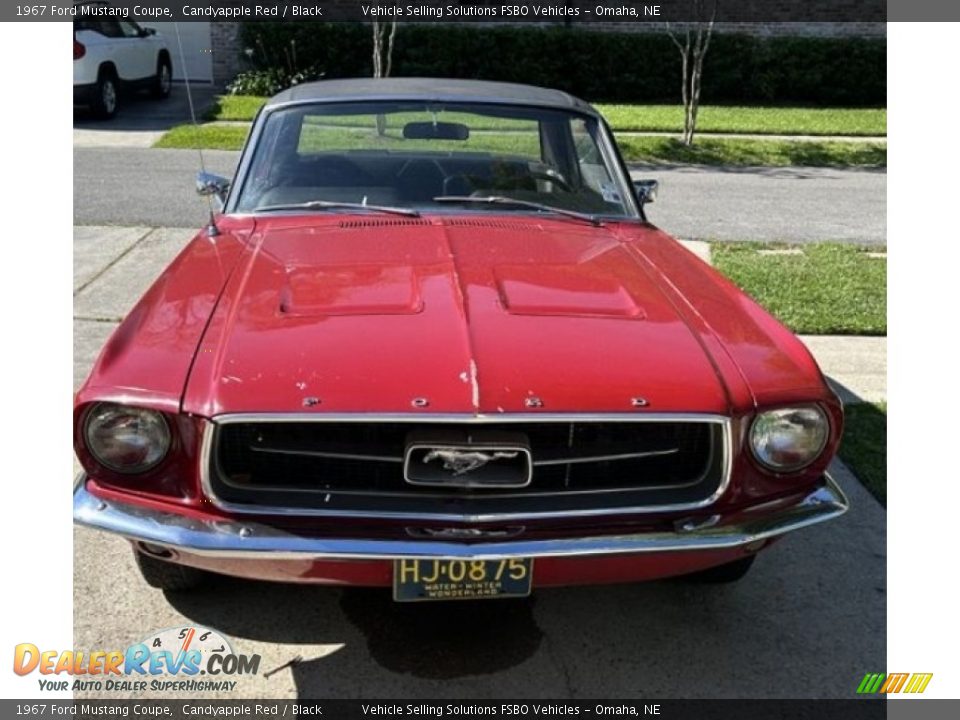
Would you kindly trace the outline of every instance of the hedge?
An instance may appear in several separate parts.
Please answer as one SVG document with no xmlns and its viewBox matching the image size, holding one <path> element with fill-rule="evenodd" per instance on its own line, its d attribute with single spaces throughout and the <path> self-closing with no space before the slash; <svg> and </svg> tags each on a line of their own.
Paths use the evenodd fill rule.
<svg viewBox="0 0 960 720">
<path fill-rule="evenodd" d="M 594 102 L 679 102 L 680 55 L 667 34 L 602 32 L 562 27 L 474 27 L 401 24 L 397 31 L 392 75 L 468 78 L 520 82 L 561 89 Z M 760 37 L 719 33 L 714 36 L 705 64 L 702 97 L 704 104 L 793 104 L 841 107 L 886 106 L 886 40 L 879 38 Z M 284 67 L 291 71 L 318 65 L 326 78 L 371 76 L 371 34 L 370 25 L 341 23 L 246 23 L 240 32 L 244 58 L 256 68 Z"/>
</svg>

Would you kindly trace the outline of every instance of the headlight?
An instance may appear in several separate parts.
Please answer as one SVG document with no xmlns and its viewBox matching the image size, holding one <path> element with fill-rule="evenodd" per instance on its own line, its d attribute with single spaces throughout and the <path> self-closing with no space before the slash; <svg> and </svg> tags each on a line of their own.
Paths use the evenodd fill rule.
<svg viewBox="0 0 960 720">
<path fill-rule="evenodd" d="M 153 468 L 166 456 L 171 444 L 171 437 L 168 425 L 162 414 L 156 411 L 108 403 L 101 403 L 94 406 L 86 416 L 84 433 L 86 445 L 96 460 L 109 469 L 122 473 L 141 473 Z"/>
<path fill-rule="evenodd" d="M 824 449 L 827 440 L 829 424 L 825 415 L 819 408 L 812 406 L 774 410 L 760 413 L 753 422 L 750 434 L 750 442 L 755 457 L 765 466 L 777 472 L 786 472 L 798 470 L 814 461 Z"/>
</svg>

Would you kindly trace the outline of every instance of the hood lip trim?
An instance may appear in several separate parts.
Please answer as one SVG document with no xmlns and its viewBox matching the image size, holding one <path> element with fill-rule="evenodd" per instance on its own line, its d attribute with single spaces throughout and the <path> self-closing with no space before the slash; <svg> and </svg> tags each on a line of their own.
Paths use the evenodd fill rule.
<svg viewBox="0 0 960 720">
<path fill-rule="evenodd" d="M 319 414 L 289 413 L 248 413 L 222 414 L 209 418 L 203 431 L 199 470 L 202 495 L 220 510 L 231 514 L 292 517 L 362 518 L 426 522 L 457 522 L 472 523 L 627 515 L 667 514 L 700 510 L 711 506 L 726 493 L 732 481 L 734 458 L 733 417 L 711 413 L 517 413 L 509 414 L 453 413 L 449 414 L 427 413 L 390 413 L 359 412 Z M 677 421 L 720 425 L 722 433 L 723 473 L 717 489 L 708 497 L 695 502 L 566 511 L 474 514 L 379 512 L 272 506 L 232 503 L 221 500 L 213 490 L 210 472 L 214 437 L 218 426 L 247 422 L 457 422 L 468 424 L 527 422 L 602 422 L 611 420 L 634 422 Z"/>
<path fill-rule="evenodd" d="M 261 412 L 224 413 L 207 418 L 212 424 L 228 424 L 250 422 L 460 422 L 468 423 L 529 422 L 604 422 L 612 420 L 631 422 L 647 422 L 662 421 L 723 423 L 732 420 L 729 415 L 714 413 L 680 412 L 591 412 L 507 413 L 439 413 L 381 412 L 360 411 L 354 412 L 319 413 Z"/>
</svg>

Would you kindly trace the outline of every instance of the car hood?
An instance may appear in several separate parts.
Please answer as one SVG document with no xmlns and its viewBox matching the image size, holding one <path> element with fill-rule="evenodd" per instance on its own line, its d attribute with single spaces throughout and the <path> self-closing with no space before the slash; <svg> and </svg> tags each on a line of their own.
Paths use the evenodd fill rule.
<svg viewBox="0 0 960 720">
<path fill-rule="evenodd" d="M 644 254 L 637 249 L 636 225 L 629 239 L 614 225 L 597 227 L 577 221 L 480 215 L 427 218 L 282 216 L 258 219 L 246 255 L 230 278 L 199 346 L 184 394 L 184 410 L 207 416 L 246 412 L 498 413 L 537 412 L 727 412 L 729 401 L 724 383 L 697 333 L 692 330 Z"/>
</svg>

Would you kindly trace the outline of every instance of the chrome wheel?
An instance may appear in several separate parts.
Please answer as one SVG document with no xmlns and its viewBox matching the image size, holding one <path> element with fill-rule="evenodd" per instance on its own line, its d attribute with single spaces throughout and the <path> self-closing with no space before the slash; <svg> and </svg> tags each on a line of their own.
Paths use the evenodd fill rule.
<svg viewBox="0 0 960 720">
<path fill-rule="evenodd" d="M 161 65 L 159 75 L 159 89 L 162 94 L 165 95 L 169 94 L 171 89 L 171 74 L 170 67 L 165 63 Z"/>
<path fill-rule="evenodd" d="M 101 105 L 104 111 L 107 115 L 111 115 L 116 112 L 117 104 L 117 92 L 115 84 L 111 78 L 104 78 L 101 84 Z"/>
<path fill-rule="evenodd" d="M 164 57 L 160 57 L 158 61 L 156 74 L 153 79 L 151 90 L 153 97 L 160 99 L 166 98 L 170 95 L 172 87 L 172 67 L 168 58 Z"/>
<path fill-rule="evenodd" d="M 119 90 L 115 75 L 108 69 L 103 69 L 100 74 L 97 81 L 96 93 L 91 102 L 93 112 L 99 119 L 111 119 L 117 111 L 119 103 Z"/>
</svg>

